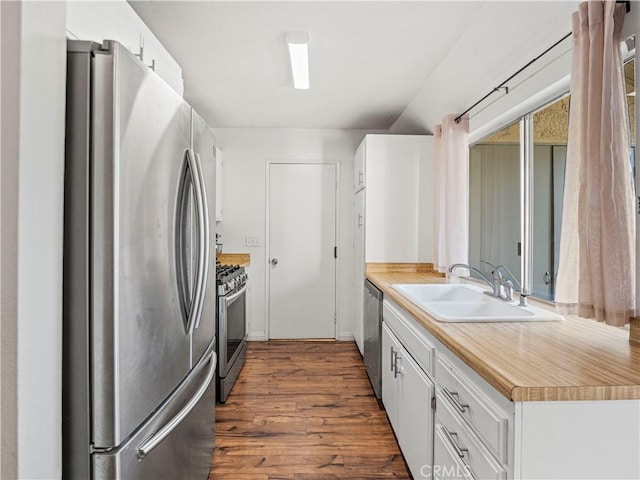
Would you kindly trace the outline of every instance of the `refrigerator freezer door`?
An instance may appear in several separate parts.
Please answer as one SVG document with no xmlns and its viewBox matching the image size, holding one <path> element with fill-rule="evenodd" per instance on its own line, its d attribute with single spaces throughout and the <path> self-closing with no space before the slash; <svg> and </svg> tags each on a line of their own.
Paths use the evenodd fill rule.
<svg viewBox="0 0 640 480">
<path fill-rule="evenodd" d="M 193 150 L 200 162 L 209 216 L 209 239 L 215 239 L 215 198 L 216 174 L 215 139 L 211 131 L 204 121 L 196 112 L 192 110 L 192 124 Z M 203 305 L 201 319 L 193 333 L 192 358 L 193 363 L 197 362 L 215 335 L 216 321 L 216 284 L 215 271 L 216 265 L 214 248 L 210 248 L 208 258 L 208 270 L 206 292 Z"/>
<path fill-rule="evenodd" d="M 174 91 L 122 46 L 109 42 L 111 54 L 95 53 L 93 101 L 92 228 L 91 276 L 92 424 L 94 448 L 107 448 L 121 444 L 141 425 L 187 375 L 190 365 L 190 340 L 185 328 L 184 311 L 180 303 L 176 270 L 176 227 L 179 183 L 190 144 L 190 107 Z"/>
<path fill-rule="evenodd" d="M 206 354 L 194 368 L 185 381 L 160 410 L 150 419 L 123 445 L 108 453 L 97 453 L 93 455 L 94 480 L 132 479 L 141 480 L 207 480 L 210 468 L 214 442 L 215 371 L 216 365 L 216 356 L 211 345 Z"/>
</svg>

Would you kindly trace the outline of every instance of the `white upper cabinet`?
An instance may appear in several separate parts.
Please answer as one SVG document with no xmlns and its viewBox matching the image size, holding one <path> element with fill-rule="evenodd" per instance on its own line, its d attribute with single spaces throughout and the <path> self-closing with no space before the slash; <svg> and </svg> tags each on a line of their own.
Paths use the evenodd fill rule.
<svg viewBox="0 0 640 480">
<path fill-rule="evenodd" d="M 366 138 L 360 145 L 356 151 L 354 161 L 354 171 L 353 175 L 354 181 L 354 192 L 358 192 L 360 190 L 365 187 L 365 160 L 366 142 Z"/>
<path fill-rule="evenodd" d="M 223 204 L 222 187 L 223 183 L 222 179 L 223 171 L 223 167 L 222 154 L 220 149 L 216 147 L 216 213 L 216 222 L 221 222 L 223 219 Z"/>
<path fill-rule="evenodd" d="M 386 135 L 367 135 L 356 151 L 354 161 L 354 215 L 353 219 L 354 253 L 353 273 L 354 287 L 353 334 L 361 353 L 363 352 L 363 286 L 366 263 L 418 263 L 431 262 L 433 204 L 432 187 L 432 136 Z"/>
<path fill-rule="evenodd" d="M 364 189 L 365 201 L 365 262 L 399 263 L 410 262 L 431 262 L 431 248 L 424 248 L 431 245 L 431 237 L 432 225 L 424 225 L 425 222 L 431 222 L 433 205 L 432 186 L 423 184 L 432 179 L 432 136 L 392 135 L 367 135 L 356 152 L 354 164 L 354 186 L 356 190 Z"/>
</svg>

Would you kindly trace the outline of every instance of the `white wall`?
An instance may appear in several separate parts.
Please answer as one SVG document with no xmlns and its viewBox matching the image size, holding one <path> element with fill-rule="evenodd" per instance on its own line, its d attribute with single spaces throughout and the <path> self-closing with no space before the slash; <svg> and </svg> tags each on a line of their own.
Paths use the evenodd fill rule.
<svg viewBox="0 0 640 480">
<path fill-rule="evenodd" d="M 433 180 L 434 170 L 433 166 L 434 158 L 434 141 L 433 137 L 428 137 L 425 142 L 425 149 L 421 151 L 421 157 L 419 161 L 418 198 L 418 263 L 433 263 L 433 249 L 434 209 Z"/>
<path fill-rule="evenodd" d="M 106 39 L 118 41 L 135 54 L 140 54 L 140 46 L 144 45 L 143 59 L 146 64 L 150 66 L 155 59 L 154 71 L 170 85 L 182 97 L 184 88 L 181 68 L 129 4 L 126 0 L 112 0 L 110 1 L 70 1 L 67 5 L 67 33 L 70 38 L 82 40 L 90 40 L 100 43 Z"/>
<path fill-rule="evenodd" d="M 2 97 L 2 236 L 2 421 L 3 425 L 2 478 L 52 479 L 61 477 L 61 384 L 62 234 L 66 57 L 65 2 L 3 2 Z M 7 25 L 12 29 L 10 38 L 4 36 Z"/>
<path fill-rule="evenodd" d="M 496 94 L 471 112 L 470 129 L 470 142 L 476 142 L 506 126 L 522 116 L 535 110 L 568 92 L 570 84 L 572 46 L 572 38 L 569 37 L 517 77 L 509 84 L 510 88 L 508 96 L 502 93 Z M 631 12 L 626 15 L 622 34 L 622 38 L 626 38 L 638 32 L 640 24 L 640 4 L 636 2 L 631 2 Z M 520 58 L 514 58 L 512 74 L 535 56 Z M 549 46 L 570 31 L 570 24 L 566 31 L 556 29 L 550 38 Z M 578 10 L 576 5 L 573 11 Z"/>
<path fill-rule="evenodd" d="M 432 71 L 414 98 L 391 128 L 393 133 L 430 133 L 445 115 L 464 111 L 525 64 L 571 30 L 571 13 L 576 10 L 579 2 L 571 0 L 546 2 L 541 9 L 542 2 L 484 2 L 481 8 L 473 12 L 469 28 L 461 32 L 451 47 L 448 54 Z M 561 77 L 550 80 L 546 71 L 539 71 L 541 66 L 552 62 L 551 70 L 564 70 L 560 75 L 567 75 L 570 61 L 567 56 L 557 61 L 555 57 L 567 48 L 561 47 L 541 60 L 509 84 L 510 95 L 495 94 L 471 112 L 471 131 L 525 100 L 536 92 L 554 82 Z M 498 24 L 500 28 L 488 28 Z"/>
<path fill-rule="evenodd" d="M 217 229 L 221 233 L 225 253 L 246 252 L 251 253 L 251 264 L 248 269 L 249 279 L 248 310 L 250 340 L 264 340 L 267 334 L 266 327 L 266 282 L 268 254 L 265 250 L 266 232 L 266 164 L 268 160 L 293 161 L 339 160 L 340 180 L 338 215 L 339 250 L 338 267 L 338 339 L 352 339 L 353 285 L 352 262 L 353 250 L 352 227 L 353 198 L 352 181 L 354 151 L 367 132 L 355 130 L 256 129 L 214 129 L 221 150 L 224 164 L 222 181 L 223 191 L 224 219 Z M 245 236 L 260 237 L 261 247 L 245 247 Z M 290 228 L 300 228 L 305 226 L 293 225 Z"/>
</svg>

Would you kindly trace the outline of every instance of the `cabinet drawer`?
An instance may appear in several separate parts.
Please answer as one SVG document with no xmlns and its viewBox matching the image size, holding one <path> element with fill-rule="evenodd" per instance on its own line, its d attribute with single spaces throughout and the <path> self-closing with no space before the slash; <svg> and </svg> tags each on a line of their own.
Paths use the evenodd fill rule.
<svg viewBox="0 0 640 480">
<path fill-rule="evenodd" d="M 436 436 L 447 448 L 447 454 L 444 452 L 436 453 L 434 457 L 434 466 L 439 465 L 440 459 L 444 457 L 443 463 L 447 463 L 446 459 L 452 455 L 465 465 L 471 473 L 468 477 L 480 480 L 489 479 L 500 480 L 506 478 L 506 470 L 493 456 L 480 439 L 471 430 L 450 405 L 439 390 L 437 400 L 436 427 Z M 438 452 L 438 442 L 436 442 L 436 452 Z M 440 445 L 441 451 L 444 445 Z"/>
<path fill-rule="evenodd" d="M 480 391 L 473 383 L 445 358 L 439 355 L 437 361 L 436 376 L 442 401 L 447 404 L 459 414 L 486 444 L 500 462 L 507 462 L 507 441 L 508 417 L 485 396 Z"/>
<path fill-rule="evenodd" d="M 435 360 L 436 352 L 435 345 L 430 342 L 428 338 L 422 333 L 400 312 L 399 312 L 386 301 L 383 307 L 383 319 L 391 328 L 414 359 L 426 373 L 433 378 L 435 367 Z"/>
<path fill-rule="evenodd" d="M 434 442 L 434 463 L 429 476 L 429 472 L 421 472 L 424 477 L 439 480 L 466 479 L 473 480 L 474 478 L 468 467 L 457 453 L 441 426 L 437 425 L 435 429 Z"/>
</svg>

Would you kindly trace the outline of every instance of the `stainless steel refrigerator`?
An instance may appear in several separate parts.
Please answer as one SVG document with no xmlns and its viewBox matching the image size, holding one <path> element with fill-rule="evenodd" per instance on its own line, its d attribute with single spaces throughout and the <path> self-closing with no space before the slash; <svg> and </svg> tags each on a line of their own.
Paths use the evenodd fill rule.
<svg viewBox="0 0 640 480">
<path fill-rule="evenodd" d="M 102 45 L 89 42 L 69 41 L 68 48 L 65 191 L 63 372 L 63 475 L 65 479 L 194 479 L 207 480 L 214 443 L 216 294 L 215 289 L 215 251 L 209 247 L 215 236 L 215 222 L 208 217 L 215 214 L 215 151 L 213 134 L 196 112 L 160 78 L 119 43 L 107 41 Z"/>
</svg>

